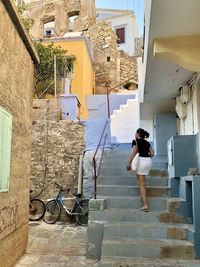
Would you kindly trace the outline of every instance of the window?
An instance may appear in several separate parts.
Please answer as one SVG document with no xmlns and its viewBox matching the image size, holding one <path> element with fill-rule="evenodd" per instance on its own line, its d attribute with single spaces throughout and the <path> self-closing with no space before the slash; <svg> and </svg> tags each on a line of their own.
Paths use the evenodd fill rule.
<svg viewBox="0 0 200 267">
<path fill-rule="evenodd" d="M 73 32 L 74 28 L 74 24 L 75 24 L 77 18 L 79 17 L 80 13 L 79 11 L 72 11 L 74 12 L 70 12 L 68 13 L 69 25 L 69 31 L 72 32 Z"/>
<path fill-rule="evenodd" d="M 117 42 L 118 44 L 122 44 L 125 43 L 125 27 L 120 27 L 122 28 L 117 28 L 116 30 L 116 34 L 118 38 Z"/>
<path fill-rule="evenodd" d="M 53 19 L 52 21 L 45 23 L 44 24 L 44 36 L 46 37 L 50 37 L 55 35 L 55 22 Z"/>
<path fill-rule="evenodd" d="M 107 58 L 107 62 L 110 62 L 111 59 L 109 55 Z"/>
<path fill-rule="evenodd" d="M 12 126 L 12 116 L 0 107 L 0 192 L 7 192 L 9 188 L 10 165 L 11 151 L 11 146 Z"/>
</svg>

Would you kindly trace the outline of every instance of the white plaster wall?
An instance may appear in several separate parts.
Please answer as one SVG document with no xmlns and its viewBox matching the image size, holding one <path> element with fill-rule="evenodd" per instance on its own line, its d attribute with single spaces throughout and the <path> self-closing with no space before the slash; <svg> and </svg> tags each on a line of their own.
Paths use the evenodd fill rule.
<svg viewBox="0 0 200 267">
<path fill-rule="evenodd" d="M 141 120 L 140 123 L 140 128 L 141 128 L 147 131 L 150 135 L 150 138 L 149 136 L 148 141 L 153 142 L 154 137 L 153 134 L 153 120 Z"/>
<path fill-rule="evenodd" d="M 144 50 L 143 59 L 138 59 L 138 77 L 139 81 L 138 85 L 139 89 L 139 98 L 141 104 L 144 100 L 144 91 L 146 74 L 147 62 L 148 48 L 149 36 L 150 24 L 151 14 L 151 10 L 152 0 L 145 0 L 145 39 Z"/>
<path fill-rule="evenodd" d="M 119 110 L 115 110 L 112 116 L 111 117 L 111 131 L 112 141 L 113 143 L 117 142 L 122 143 L 130 143 L 136 131 L 139 127 L 140 123 L 139 104 L 139 103 L 138 99 L 131 99 L 129 100 L 128 100 L 126 105 L 121 105 L 120 109 Z"/>
<path fill-rule="evenodd" d="M 198 124 L 198 113 L 197 96 L 197 90 L 194 86 L 192 89 L 192 97 L 190 101 L 187 105 L 187 117 L 184 119 L 180 121 L 180 134 L 183 135 L 189 135 L 198 133 L 199 129 Z"/>
<path fill-rule="evenodd" d="M 128 16 L 124 15 L 126 16 L 115 18 L 110 19 L 112 26 L 112 27 L 115 32 L 115 29 L 121 27 L 125 27 L 125 42 L 124 44 L 120 44 L 119 47 L 122 50 L 126 52 L 131 56 L 133 56 L 135 53 L 135 45 L 134 47 L 135 38 L 136 38 L 140 37 L 138 27 L 133 14 Z"/>
<path fill-rule="evenodd" d="M 141 57 L 138 57 L 137 61 L 138 71 L 138 94 L 139 102 L 142 103 L 144 99 L 144 95 L 145 77 L 144 79 L 145 75 L 145 69 L 144 64 Z"/>
</svg>

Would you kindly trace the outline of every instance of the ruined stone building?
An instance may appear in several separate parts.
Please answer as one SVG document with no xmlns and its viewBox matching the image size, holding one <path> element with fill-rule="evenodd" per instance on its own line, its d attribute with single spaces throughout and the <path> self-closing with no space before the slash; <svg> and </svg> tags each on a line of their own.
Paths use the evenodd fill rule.
<svg viewBox="0 0 200 267">
<path fill-rule="evenodd" d="M 34 19 L 34 24 L 30 32 L 32 38 L 38 38 L 36 39 L 63 37 L 68 32 L 80 32 L 88 38 L 90 49 L 94 59 L 95 79 L 96 86 L 95 93 L 98 94 L 106 93 L 105 85 L 107 81 L 111 81 L 110 86 L 111 88 L 137 76 L 137 65 L 135 56 L 130 56 L 121 50 L 118 43 L 118 38 L 116 34 L 113 30 L 112 23 L 108 20 L 104 20 L 96 21 L 96 11 L 95 0 L 43 0 L 37 1 L 26 0 L 27 3 L 30 3 L 30 10 L 26 15 Z M 134 48 L 134 43 L 130 43 Z"/>
<path fill-rule="evenodd" d="M 66 32 L 75 31 L 85 31 L 96 22 L 95 0 L 40 0 L 38 1 L 34 0 L 26 2 L 29 3 L 29 9 L 28 16 L 34 19 L 34 24 L 29 34 L 35 38 L 41 38 L 45 37 L 49 35 L 53 35 L 59 37 L 63 36 Z"/>
</svg>

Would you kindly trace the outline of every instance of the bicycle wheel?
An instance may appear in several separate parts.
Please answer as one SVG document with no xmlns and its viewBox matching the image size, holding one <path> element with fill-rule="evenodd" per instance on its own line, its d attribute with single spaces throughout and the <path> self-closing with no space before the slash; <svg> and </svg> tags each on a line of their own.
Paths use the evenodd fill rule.
<svg viewBox="0 0 200 267">
<path fill-rule="evenodd" d="M 61 211 L 61 207 L 59 203 L 55 200 L 50 200 L 46 205 L 46 209 L 43 219 L 46 223 L 51 224 L 55 223 L 59 218 L 60 216 Z"/>
<path fill-rule="evenodd" d="M 41 219 L 44 215 L 45 211 L 45 206 L 44 202 L 39 199 L 31 199 L 29 205 L 29 220 L 32 221 L 37 221 Z"/>
<path fill-rule="evenodd" d="M 83 225 L 84 226 L 88 224 L 88 220 L 89 206 L 89 200 L 87 199 L 85 199 L 80 202 L 79 206 L 76 207 L 75 212 L 75 213 L 79 213 L 75 215 L 75 218 L 77 222 L 79 225 Z"/>
</svg>

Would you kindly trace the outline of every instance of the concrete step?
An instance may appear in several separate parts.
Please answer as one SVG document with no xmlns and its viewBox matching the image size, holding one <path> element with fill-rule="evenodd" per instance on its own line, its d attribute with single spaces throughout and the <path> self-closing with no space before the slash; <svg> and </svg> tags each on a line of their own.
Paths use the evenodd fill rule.
<svg viewBox="0 0 200 267">
<path fill-rule="evenodd" d="M 132 209 L 139 209 L 142 205 L 141 197 L 105 197 L 106 199 L 106 208 L 116 208 L 127 209 L 125 208 Z M 152 211 L 157 211 L 168 210 L 168 207 L 169 209 L 171 205 L 169 204 L 176 202 L 174 203 L 176 203 L 179 201 L 181 201 L 181 199 L 174 199 L 174 201 L 172 202 L 170 198 L 150 198 L 149 196 L 148 201 L 149 209 Z M 97 197 L 102 200 L 103 196 L 102 196 Z"/>
<path fill-rule="evenodd" d="M 138 210 L 132 209 L 123 209 L 111 208 L 103 211 L 90 211 L 89 214 L 90 221 L 112 222 L 130 222 L 151 223 L 185 223 L 190 224 L 191 222 L 191 218 L 185 217 L 179 214 L 166 211 L 155 211 L 143 212 Z"/>
<path fill-rule="evenodd" d="M 127 166 L 127 162 L 123 164 L 122 165 L 122 166 L 116 164 L 114 165 L 110 164 L 110 167 L 104 167 L 103 163 L 100 171 L 100 175 L 105 176 L 111 175 L 112 176 L 131 176 L 135 176 L 135 172 L 127 171 L 126 166 Z M 153 166 L 151 171 L 149 175 L 155 177 L 159 176 L 162 177 L 167 177 L 168 175 L 166 168 L 158 168 Z M 159 162 L 158 164 L 160 164 Z"/>
<path fill-rule="evenodd" d="M 128 176 L 123 177 L 117 176 L 102 176 L 102 175 L 98 177 L 97 183 L 100 185 L 135 185 L 136 187 L 137 183 L 136 178 L 134 174 L 133 175 L 132 177 Z M 146 177 L 145 182 L 147 187 L 148 186 L 168 186 L 168 180 L 170 180 L 166 177 Z"/>
<path fill-rule="evenodd" d="M 112 185 L 97 185 L 97 196 L 101 195 L 101 196 L 105 195 L 106 196 L 138 196 L 140 193 L 139 187 L 137 186 L 126 186 L 118 185 L 120 186 Z M 146 186 L 146 190 L 148 198 L 149 197 L 169 197 L 170 195 L 170 190 L 169 188 L 164 186 L 162 187 L 158 186 L 156 187 Z"/>
<path fill-rule="evenodd" d="M 128 239 L 135 238 L 152 238 L 156 239 L 158 238 L 165 239 L 186 240 L 192 241 L 188 238 L 190 235 L 191 231 L 193 231 L 191 225 L 187 224 L 173 224 L 161 223 L 155 224 L 135 222 L 136 223 L 126 223 L 120 222 L 122 223 L 108 223 L 104 225 L 104 238 L 130 238 Z"/>
<path fill-rule="evenodd" d="M 124 168 L 119 167 L 115 168 L 114 167 L 113 165 L 111 169 L 111 167 L 103 167 L 103 165 L 100 171 L 100 175 L 105 176 L 111 175 L 114 176 L 119 176 L 124 177 L 122 176 L 127 176 L 132 177 L 130 176 L 135 176 L 135 173 L 133 172 L 127 171 L 126 166 L 128 165 L 124 165 Z"/>
<path fill-rule="evenodd" d="M 192 243 L 188 241 L 179 240 L 161 239 L 142 239 L 136 238 L 138 239 L 108 238 L 103 238 L 101 254 L 104 257 L 116 257 L 114 256 L 123 257 L 133 257 L 156 258 L 160 258 L 189 259 L 194 259 L 195 255 L 194 251 L 194 247 Z"/>
<path fill-rule="evenodd" d="M 105 151 L 104 155 L 104 159 L 108 160 L 111 159 L 115 159 L 122 158 L 120 159 L 126 158 L 130 155 L 131 149 L 131 145 L 130 143 L 130 148 L 121 150 L 115 150 Z"/>
<path fill-rule="evenodd" d="M 111 158 L 112 159 L 104 160 L 104 162 L 102 164 L 102 168 L 111 168 L 112 166 L 112 170 L 114 168 L 120 169 L 121 168 L 126 168 L 128 160 L 129 155 L 128 157 L 127 155 L 127 157 L 123 159 L 120 157 L 116 159 L 115 157 L 115 159 Z M 152 165 L 154 169 L 167 169 L 168 165 L 167 162 L 165 162 L 153 161 L 153 165 Z"/>
<path fill-rule="evenodd" d="M 102 257 L 101 261 L 98 263 L 98 267 L 199 267 L 200 265 L 200 260 L 185 260 L 179 259 L 181 260 L 173 259 L 163 259 L 143 258 L 136 258 L 116 257 Z"/>
</svg>

